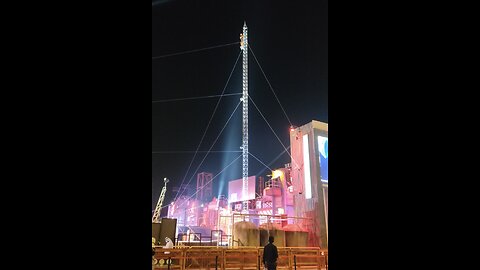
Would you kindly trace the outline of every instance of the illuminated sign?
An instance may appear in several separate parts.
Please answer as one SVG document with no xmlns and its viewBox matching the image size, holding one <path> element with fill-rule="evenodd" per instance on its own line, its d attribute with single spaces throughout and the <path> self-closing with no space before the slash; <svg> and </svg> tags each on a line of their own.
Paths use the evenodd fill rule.
<svg viewBox="0 0 480 270">
<path fill-rule="evenodd" d="M 304 170 L 304 175 L 305 191 L 305 195 L 306 199 L 308 199 L 312 198 L 312 189 L 311 182 L 310 163 L 309 150 L 308 139 L 308 134 L 304 134 L 306 135 L 303 135 L 303 150 Z"/>
</svg>

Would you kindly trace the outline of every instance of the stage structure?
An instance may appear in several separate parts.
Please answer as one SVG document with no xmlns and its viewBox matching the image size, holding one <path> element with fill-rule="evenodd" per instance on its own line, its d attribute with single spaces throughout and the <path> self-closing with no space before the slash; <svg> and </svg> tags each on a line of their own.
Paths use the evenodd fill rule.
<svg viewBox="0 0 480 270">
<path fill-rule="evenodd" d="M 242 179 L 229 179 L 227 196 L 212 197 L 215 180 L 210 172 L 202 172 L 197 175 L 197 184 L 195 196 L 185 195 L 180 196 L 168 205 L 168 218 L 177 220 L 176 244 L 205 245 L 260 246 L 265 244 L 269 235 L 274 235 L 279 246 L 291 247 L 300 246 L 314 246 L 328 249 L 328 124 L 314 120 L 302 126 L 290 128 L 290 141 L 291 161 L 280 168 L 274 169 L 265 181 L 262 177 L 248 176 L 248 30 L 245 22 L 240 37 L 240 48 L 243 52 L 242 99 L 243 106 L 242 151 Z"/>
</svg>

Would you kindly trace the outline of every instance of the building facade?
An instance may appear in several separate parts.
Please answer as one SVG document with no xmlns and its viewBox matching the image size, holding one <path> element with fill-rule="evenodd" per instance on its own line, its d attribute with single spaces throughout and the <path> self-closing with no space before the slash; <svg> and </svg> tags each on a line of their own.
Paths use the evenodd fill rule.
<svg viewBox="0 0 480 270">
<path fill-rule="evenodd" d="M 314 230 L 309 240 L 312 245 L 324 248 L 328 248 L 328 124 L 316 120 L 297 128 L 292 129 L 290 132 L 291 154 L 292 158 L 291 167 L 291 177 L 293 188 L 294 212 L 295 216 L 306 218 L 302 224 L 305 228 L 313 226 Z"/>
</svg>

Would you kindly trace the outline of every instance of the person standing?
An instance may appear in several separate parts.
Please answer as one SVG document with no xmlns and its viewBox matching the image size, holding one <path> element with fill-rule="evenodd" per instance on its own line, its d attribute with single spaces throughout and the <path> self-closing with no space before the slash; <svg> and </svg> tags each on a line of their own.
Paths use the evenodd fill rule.
<svg viewBox="0 0 480 270">
<path fill-rule="evenodd" d="M 175 248 L 174 247 L 174 245 L 172 241 L 169 237 L 167 237 L 165 238 L 166 244 L 164 247 L 164 248 L 169 249 Z M 165 252 L 165 254 L 170 254 L 170 252 Z"/>
<path fill-rule="evenodd" d="M 169 237 L 167 237 L 165 238 L 166 244 L 164 247 L 166 249 L 170 249 L 174 248 L 174 245 L 172 241 Z M 166 261 L 165 259 L 166 264 L 171 264 L 171 260 L 169 257 Z M 169 254 L 171 253 L 167 251 L 165 252 L 163 253 L 165 254 Z"/>
<path fill-rule="evenodd" d="M 263 259 L 263 263 L 265 267 L 269 270 L 276 270 L 277 265 L 278 253 L 277 247 L 273 244 L 274 240 L 274 236 L 270 236 L 268 241 L 270 242 L 264 247 Z"/>
</svg>

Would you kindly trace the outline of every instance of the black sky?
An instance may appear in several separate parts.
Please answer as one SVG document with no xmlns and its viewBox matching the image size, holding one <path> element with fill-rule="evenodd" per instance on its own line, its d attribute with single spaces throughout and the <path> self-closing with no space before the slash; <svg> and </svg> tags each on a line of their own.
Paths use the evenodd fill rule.
<svg viewBox="0 0 480 270">
<path fill-rule="evenodd" d="M 292 124 L 299 126 L 314 120 L 328 122 L 328 62 L 327 1 L 282 2 L 278 1 L 152 1 L 152 57 L 237 42 L 245 20 L 248 26 L 249 43 Z M 152 103 L 152 210 L 155 206 L 165 177 L 171 180 L 164 205 L 174 197 L 170 189 L 182 181 L 196 183 L 195 171 L 206 154 L 202 152 L 197 155 L 186 177 L 186 173 L 194 153 L 153 153 L 168 151 L 195 151 L 204 133 L 219 98 L 209 98 L 183 101 Z M 221 94 L 240 51 L 238 44 L 224 47 L 156 59 L 152 59 L 152 101 L 205 96 Z M 289 146 L 288 129 L 290 125 L 254 58 L 249 51 L 249 94 L 285 146 Z M 249 151 L 268 165 L 284 149 L 253 104 L 249 102 Z M 230 96 L 222 98 L 199 150 L 206 151 L 210 148 L 239 101 L 240 96 Z M 229 150 L 240 151 L 241 142 L 241 104 L 211 150 L 220 151 Z M 207 171 L 216 175 L 240 153 L 210 153 L 196 172 Z M 223 184 L 222 193 L 226 194 L 226 181 L 241 178 L 241 158 L 214 180 L 214 195 L 218 194 L 219 186 Z M 241 93 L 241 55 L 224 93 Z M 264 176 L 269 173 L 262 164 L 249 157 L 249 174 Z M 285 153 L 269 167 L 278 168 L 289 162 L 289 156 Z"/>
</svg>

